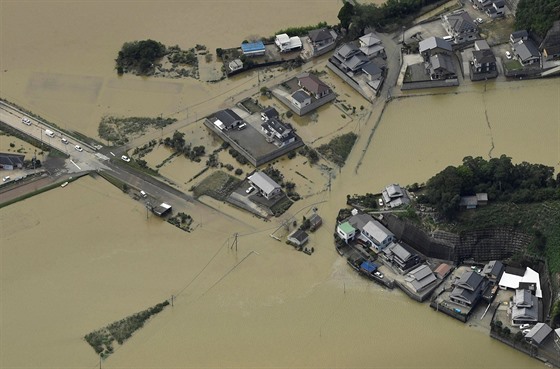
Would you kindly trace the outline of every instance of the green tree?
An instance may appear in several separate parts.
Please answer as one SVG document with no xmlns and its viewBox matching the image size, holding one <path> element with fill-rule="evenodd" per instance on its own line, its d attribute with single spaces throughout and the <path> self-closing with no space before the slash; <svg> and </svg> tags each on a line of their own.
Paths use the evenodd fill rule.
<svg viewBox="0 0 560 369">
<path fill-rule="evenodd" d="M 340 21 L 340 26 L 343 28 L 348 28 L 350 24 L 355 13 L 354 5 L 353 5 L 348 1 L 344 1 L 344 3 L 337 16 Z"/>
</svg>

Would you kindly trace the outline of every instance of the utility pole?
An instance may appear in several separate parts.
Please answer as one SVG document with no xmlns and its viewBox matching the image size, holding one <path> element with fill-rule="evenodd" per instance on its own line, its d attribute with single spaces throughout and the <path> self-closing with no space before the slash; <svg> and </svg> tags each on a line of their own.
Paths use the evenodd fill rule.
<svg viewBox="0 0 560 369">
<path fill-rule="evenodd" d="M 171 302 L 172 308 L 174 305 L 174 295 L 171 295 L 171 300 L 170 298 Z"/>
</svg>

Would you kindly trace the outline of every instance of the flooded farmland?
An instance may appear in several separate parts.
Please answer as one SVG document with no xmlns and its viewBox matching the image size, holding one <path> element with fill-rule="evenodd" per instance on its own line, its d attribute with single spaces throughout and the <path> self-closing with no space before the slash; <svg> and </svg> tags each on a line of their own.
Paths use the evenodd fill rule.
<svg viewBox="0 0 560 369">
<path fill-rule="evenodd" d="M 1 345 L 0 368 L 98 367 L 98 357 L 82 336 L 92 331 L 176 295 L 175 306 L 167 308 L 103 362 L 103 368 L 220 367 L 541 368 L 545 365 L 489 338 L 487 332 L 476 325 L 476 317 L 466 326 L 406 298 L 400 291 L 387 291 L 358 277 L 331 246 L 337 210 L 344 205 L 347 193 L 376 192 L 389 183 L 422 182 L 449 164 L 457 165 L 465 155 L 496 156 L 506 152 L 515 161 L 539 162 L 560 169 L 560 87 L 557 80 L 514 82 L 456 89 L 448 95 L 415 94 L 390 102 L 369 143 L 376 115 L 343 119 L 335 106 L 320 111 L 318 121 L 300 126 L 303 138 L 314 145 L 322 144 L 338 132 L 355 131 L 360 137 L 345 167 L 334 172 L 331 191 L 326 189 L 328 177 L 299 157 L 281 160 L 276 164 L 307 198 L 295 203 L 284 217 L 266 222 L 214 200 L 201 199 L 210 206 L 194 202 L 190 210 L 197 227 L 188 234 L 146 213 L 146 208 L 100 178 L 87 177 L 0 210 Z M 173 80 L 115 76 L 113 61 L 122 42 L 147 38 L 187 48 L 203 42 L 210 49 L 235 46 L 253 34 L 268 35 L 286 26 L 335 21 L 341 1 L 263 2 L 241 1 L 123 2 L 76 2 L 4 1 L 0 3 L 2 96 L 66 128 L 95 136 L 102 115 L 187 117 L 215 106 L 229 106 L 224 97 L 256 84 L 256 75 L 241 76 L 215 84 L 188 79 Z M 282 221 L 309 215 L 314 206 L 326 223 L 309 240 L 316 251 L 310 257 L 269 236 L 287 234 Z M 162 173 L 188 190 L 188 182 L 201 168 L 181 158 L 162 167 Z M 349 106 L 371 105 L 342 84 L 339 93 Z M 155 165 L 169 156 L 162 147 L 146 158 Z M 232 246 L 234 232 L 239 234 L 237 251 Z M 338 83 L 330 74 L 329 83 Z M 251 26 L 245 22 L 250 12 Z M 285 11 L 297 5 L 298 11 Z M 17 141 L 15 149 L 25 145 Z"/>
</svg>

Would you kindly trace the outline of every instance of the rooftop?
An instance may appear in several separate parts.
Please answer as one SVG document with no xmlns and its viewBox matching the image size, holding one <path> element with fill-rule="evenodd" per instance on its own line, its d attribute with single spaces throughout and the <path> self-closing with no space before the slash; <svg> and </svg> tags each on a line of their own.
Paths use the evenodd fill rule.
<svg viewBox="0 0 560 369">
<path fill-rule="evenodd" d="M 280 186 L 266 174 L 262 172 L 256 172 L 248 177 L 249 181 L 255 185 L 264 192 L 268 194 L 272 192 L 275 188 L 280 188 Z"/>
<path fill-rule="evenodd" d="M 440 48 L 448 51 L 452 51 L 452 47 L 450 43 L 438 37 L 430 37 L 426 39 L 419 42 L 419 52 L 422 53 L 436 48 Z"/>
</svg>

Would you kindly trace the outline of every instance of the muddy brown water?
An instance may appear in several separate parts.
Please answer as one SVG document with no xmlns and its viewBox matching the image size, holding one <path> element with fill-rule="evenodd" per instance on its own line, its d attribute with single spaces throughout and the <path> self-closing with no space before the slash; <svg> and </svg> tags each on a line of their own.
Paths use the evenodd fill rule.
<svg viewBox="0 0 560 369">
<path fill-rule="evenodd" d="M 344 169 L 333 170 L 330 192 L 326 172 L 311 167 L 301 158 L 283 160 L 277 164 L 307 197 L 293 206 L 283 218 L 265 222 L 216 201 L 203 199 L 211 207 L 192 205 L 196 229 L 188 234 L 147 214 L 144 207 L 104 181 L 88 177 L 0 210 L 1 292 L 0 367 L 7 368 L 98 367 L 97 354 L 82 340 L 84 334 L 176 295 L 175 306 L 164 311 L 103 362 L 103 367 L 125 368 L 276 367 L 461 368 L 536 368 L 544 365 L 491 339 L 474 317 L 470 324 L 461 324 L 405 297 L 399 291 L 387 291 L 356 276 L 332 248 L 333 221 L 348 193 L 378 192 L 386 184 L 422 182 L 449 164 L 458 164 L 464 155 L 496 156 L 505 152 L 518 161 L 539 162 L 559 168 L 560 87 L 557 80 L 519 82 L 459 89 L 457 94 L 406 98 L 390 102 L 371 142 L 367 142 L 377 115 L 345 118 L 336 106 L 319 111 L 319 120 L 300 126 L 303 138 L 317 146 L 339 132 L 354 131 L 361 135 Z M 210 48 L 234 46 L 254 34 L 267 35 L 288 25 L 303 25 L 320 21 L 336 22 L 340 0 L 294 2 L 213 1 L 153 2 L 25 2 L 5 1 L 1 2 L 1 95 L 65 127 L 94 135 L 102 115 L 187 115 L 196 112 L 195 104 L 225 106 L 224 91 L 238 92 L 256 83 L 255 75 L 241 76 L 214 85 L 193 80 L 145 79 L 133 76 L 117 77 L 112 67 L 116 52 L 125 41 L 150 38 L 187 48 L 202 42 Z M 269 236 L 285 237 L 284 220 L 309 214 L 314 206 L 324 218 L 324 226 L 310 237 L 314 255 L 310 257 Z M 175 160 L 161 170 L 183 186 L 199 169 L 186 161 Z M 339 96 L 352 106 L 369 105 L 344 85 L 339 85 Z M 160 149 L 149 158 L 160 163 L 168 154 Z M 237 252 L 232 247 L 233 233 L 240 233 Z M 329 75 L 329 83 L 338 83 Z"/>
</svg>

